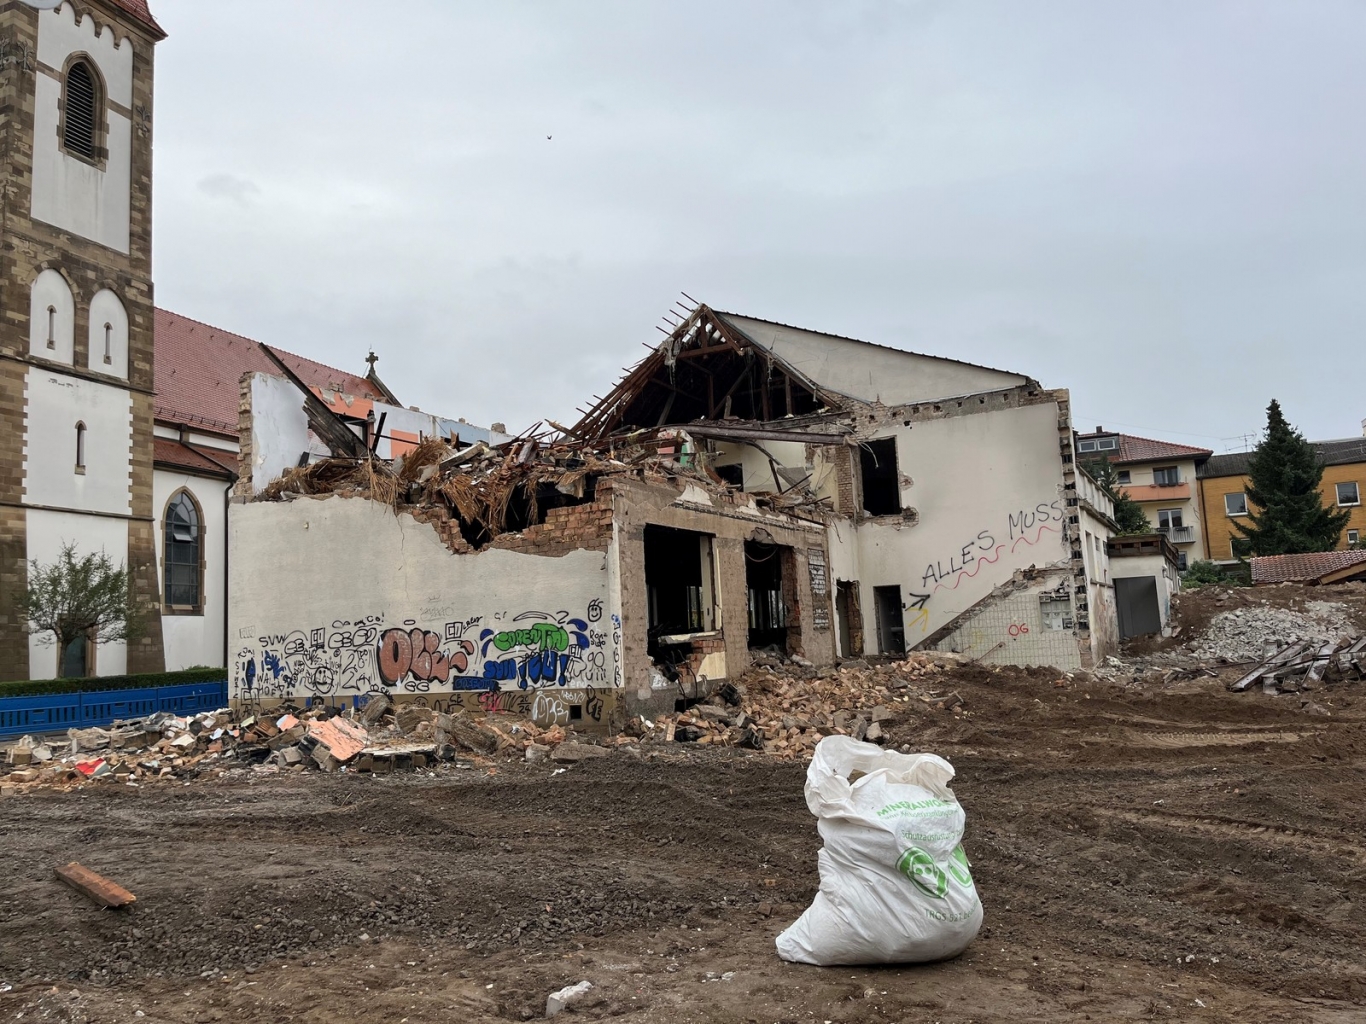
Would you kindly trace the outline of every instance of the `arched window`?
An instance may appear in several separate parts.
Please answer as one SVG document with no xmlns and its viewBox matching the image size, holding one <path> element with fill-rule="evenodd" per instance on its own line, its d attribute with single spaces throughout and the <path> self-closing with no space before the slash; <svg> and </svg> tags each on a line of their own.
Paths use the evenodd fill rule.
<svg viewBox="0 0 1366 1024">
<path fill-rule="evenodd" d="M 167 505 L 163 525 L 165 537 L 164 572 L 164 598 L 166 606 L 187 610 L 198 610 L 202 603 L 202 546 L 203 542 L 202 519 L 198 505 L 189 491 L 181 490 L 175 494 Z"/>
<path fill-rule="evenodd" d="M 46 343 L 48 348 L 56 348 L 56 322 L 57 312 L 55 306 L 50 305 L 47 309 L 48 316 L 47 337 Z"/>
<path fill-rule="evenodd" d="M 68 69 L 65 82 L 64 99 L 63 144 L 67 150 L 90 159 L 96 158 L 100 121 L 98 80 L 91 66 L 84 60 L 77 60 Z"/>
<path fill-rule="evenodd" d="M 76 425 L 76 458 L 75 467 L 78 472 L 83 472 L 85 468 L 85 441 L 86 427 L 84 423 L 79 421 Z"/>
<path fill-rule="evenodd" d="M 111 323 L 106 322 L 104 325 L 104 349 L 103 362 L 106 364 L 112 364 L 112 341 L 113 327 Z"/>
</svg>

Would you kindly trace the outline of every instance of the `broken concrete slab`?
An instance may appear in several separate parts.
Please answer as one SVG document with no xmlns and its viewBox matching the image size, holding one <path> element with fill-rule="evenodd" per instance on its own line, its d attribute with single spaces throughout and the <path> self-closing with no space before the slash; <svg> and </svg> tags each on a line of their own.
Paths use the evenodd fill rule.
<svg viewBox="0 0 1366 1024">
<path fill-rule="evenodd" d="M 322 746 L 338 764 L 344 764 L 362 752 L 368 744 L 368 732 L 358 723 L 339 716 L 325 720 L 309 722 L 308 735 Z"/>
</svg>

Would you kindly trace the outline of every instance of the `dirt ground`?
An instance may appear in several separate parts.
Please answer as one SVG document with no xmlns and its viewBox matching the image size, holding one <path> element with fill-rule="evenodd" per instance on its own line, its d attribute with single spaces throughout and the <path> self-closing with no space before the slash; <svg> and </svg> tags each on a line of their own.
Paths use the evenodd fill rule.
<svg viewBox="0 0 1366 1024">
<path fill-rule="evenodd" d="M 1345 683 L 1314 695 L 1333 715 L 1306 715 L 1295 697 L 1227 693 L 1211 678 L 1148 691 L 1059 681 L 1057 672 L 961 668 L 951 680 L 965 708 L 901 713 L 891 737 L 950 758 L 969 821 L 965 841 L 986 913 L 979 939 L 958 960 L 909 968 L 823 969 L 781 963 L 772 942 L 816 892 L 817 829 L 802 800 L 803 765 L 760 754 L 672 745 L 660 753 L 619 751 L 560 772 L 543 764 L 396 776 L 234 773 L 184 784 L 112 785 L 7 798 L 0 849 L 0 989 L 0 1019 L 63 1022 L 483 1022 L 541 1017 L 548 992 L 587 978 L 596 988 L 570 1018 L 630 1022 L 987 1022 L 1113 1020 L 1356 1022 L 1366 1020 L 1366 685 Z M 102 911 L 53 879 L 52 867 L 75 858 L 135 891 L 139 902 L 127 911 Z"/>
</svg>

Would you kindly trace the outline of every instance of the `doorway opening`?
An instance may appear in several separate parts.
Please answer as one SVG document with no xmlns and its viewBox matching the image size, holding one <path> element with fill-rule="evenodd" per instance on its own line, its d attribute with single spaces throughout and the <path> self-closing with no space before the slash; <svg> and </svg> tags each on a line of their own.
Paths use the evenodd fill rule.
<svg viewBox="0 0 1366 1024">
<path fill-rule="evenodd" d="M 748 603 L 748 645 L 749 649 L 774 648 L 785 656 L 788 652 L 788 605 L 784 592 L 784 556 L 790 549 L 757 541 L 747 541 L 744 546 Z"/>
<path fill-rule="evenodd" d="M 836 610 L 840 651 L 841 656 L 847 658 L 861 657 L 864 652 L 864 633 L 859 594 L 859 585 L 857 581 L 838 580 L 836 594 Z"/>
<path fill-rule="evenodd" d="M 644 534 L 645 577 L 647 590 L 649 654 L 658 656 L 662 638 L 678 637 L 713 629 L 715 620 L 712 575 L 712 536 L 708 534 L 647 524 Z"/>
<path fill-rule="evenodd" d="M 873 587 L 876 610 L 880 654 L 888 655 L 900 655 L 906 652 L 901 589 L 899 585 Z"/>
</svg>

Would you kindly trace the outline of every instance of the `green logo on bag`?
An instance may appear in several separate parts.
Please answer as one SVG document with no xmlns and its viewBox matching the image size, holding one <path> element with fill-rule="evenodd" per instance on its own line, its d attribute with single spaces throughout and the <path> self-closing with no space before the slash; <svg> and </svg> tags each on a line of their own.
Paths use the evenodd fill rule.
<svg viewBox="0 0 1366 1024">
<path fill-rule="evenodd" d="M 910 848 L 903 853 L 897 864 L 897 870 L 905 876 L 927 895 L 936 898 L 944 898 L 947 889 L 948 881 L 946 874 L 925 851 L 915 848 Z"/>
<path fill-rule="evenodd" d="M 973 887 L 973 881 L 969 870 L 970 865 L 965 852 L 961 844 L 953 850 L 946 869 L 958 883 L 965 888 Z"/>
</svg>

